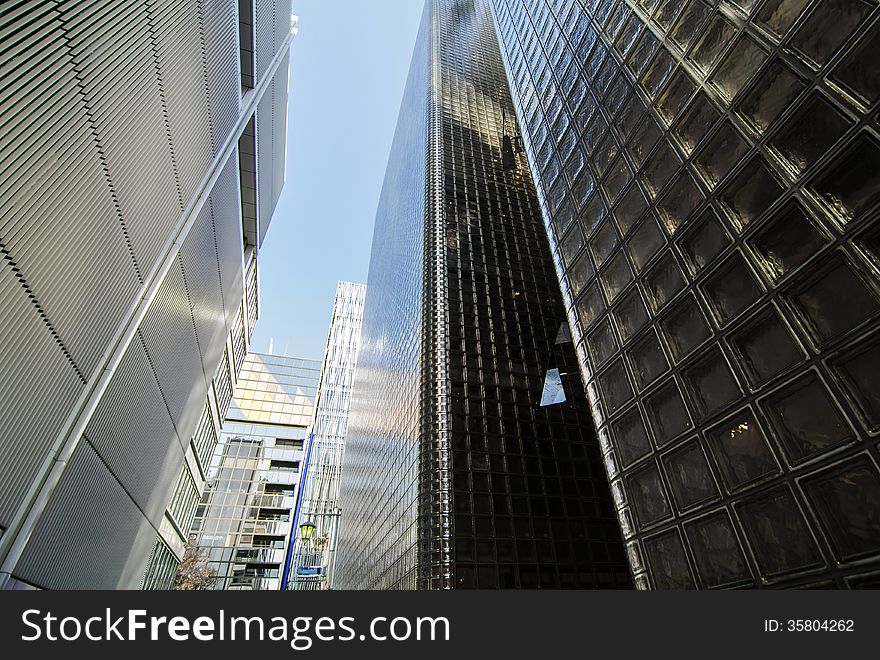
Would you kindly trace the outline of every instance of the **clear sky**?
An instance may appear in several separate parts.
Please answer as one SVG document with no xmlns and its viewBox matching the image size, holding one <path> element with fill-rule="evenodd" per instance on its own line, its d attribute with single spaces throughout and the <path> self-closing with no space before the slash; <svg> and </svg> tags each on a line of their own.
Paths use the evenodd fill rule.
<svg viewBox="0 0 880 660">
<path fill-rule="evenodd" d="M 286 183 L 261 250 L 261 313 L 250 350 L 266 353 L 272 337 L 274 353 L 321 360 L 323 356 L 335 289 L 338 279 L 366 283 L 375 213 L 424 0 L 293 0 L 293 13 L 299 16 L 298 33 L 292 43 L 289 105 Z"/>
</svg>

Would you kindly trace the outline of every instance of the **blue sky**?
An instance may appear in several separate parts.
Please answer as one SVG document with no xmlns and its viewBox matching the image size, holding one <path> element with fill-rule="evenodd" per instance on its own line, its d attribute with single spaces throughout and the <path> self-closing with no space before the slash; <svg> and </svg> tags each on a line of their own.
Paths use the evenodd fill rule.
<svg viewBox="0 0 880 660">
<path fill-rule="evenodd" d="M 299 33 L 292 41 L 286 183 L 261 250 L 261 313 L 250 350 L 266 353 L 273 338 L 273 353 L 320 360 L 323 356 L 336 283 L 340 279 L 366 283 L 374 217 L 423 5 L 423 0 L 293 0 L 293 11 L 299 18 Z"/>
</svg>

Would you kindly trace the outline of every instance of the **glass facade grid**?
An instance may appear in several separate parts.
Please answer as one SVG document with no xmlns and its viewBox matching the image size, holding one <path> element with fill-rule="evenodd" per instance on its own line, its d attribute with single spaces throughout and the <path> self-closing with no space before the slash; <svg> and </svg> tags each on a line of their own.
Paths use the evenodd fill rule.
<svg viewBox="0 0 880 660">
<path fill-rule="evenodd" d="M 578 350 L 580 364 L 609 467 L 617 509 L 640 588 L 710 588 L 736 586 L 860 586 L 875 583 L 880 565 L 880 478 L 877 443 L 880 306 L 876 237 L 880 193 L 876 66 L 880 11 L 875 3 L 858 0 L 813 1 L 493 0 L 493 11 Z"/>
</svg>

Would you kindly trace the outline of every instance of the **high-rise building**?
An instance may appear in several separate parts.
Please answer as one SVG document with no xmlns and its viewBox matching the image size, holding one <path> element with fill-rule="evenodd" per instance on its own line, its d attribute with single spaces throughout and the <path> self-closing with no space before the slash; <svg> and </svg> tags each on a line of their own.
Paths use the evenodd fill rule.
<svg viewBox="0 0 880 660">
<path fill-rule="evenodd" d="M 289 45 L 295 31 L 286 0 L 113 0 L 44 3 L 4 2 L 0 24 L 0 50 L 3 54 L 0 196 L 0 401 L 0 588 L 128 588 L 169 586 L 183 548 L 205 471 L 258 313 L 257 255 L 284 181 Z"/>
<path fill-rule="evenodd" d="M 313 417 L 320 362 L 282 356 L 248 353 L 207 472 L 205 485 L 190 534 L 195 546 L 203 552 L 208 566 L 216 575 L 215 590 L 276 590 L 280 588 L 302 472 L 305 442 Z"/>
<path fill-rule="evenodd" d="M 341 281 L 337 285 L 326 350 L 322 364 L 306 462 L 303 472 L 299 506 L 290 547 L 290 556 L 284 588 L 296 590 L 319 590 L 330 588 L 338 543 L 340 473 L 351 405 L 352 384 L 358 356 L 365 295 L 365 285 Z M 298 525 L 310 525 L 311 537 L 305 540 L 299 532 Z"/>
<path fill-rule="evenodd" d="M 538 201 L 525 158 L 514 150 L 516 121 L 488 4 L 471 0 L 428 0 L 424 12 L 377 213 L 340 497 L 341 531 L 333 588 L 626 587 L 632 584 L 602 458 L 580 376 Z"/>
<path fill-rule="evenodd" d="M 547 223 L 566 307 L 638 587 L 645 588 L 708 588 L 750 586 L 876 587 L 880 582 L 880 278 L 880 129 L 877 110 L 880 99 L 880 8 L 875 1 L 851 0 L 491 0 L 527 152 Z"/>
</svg>

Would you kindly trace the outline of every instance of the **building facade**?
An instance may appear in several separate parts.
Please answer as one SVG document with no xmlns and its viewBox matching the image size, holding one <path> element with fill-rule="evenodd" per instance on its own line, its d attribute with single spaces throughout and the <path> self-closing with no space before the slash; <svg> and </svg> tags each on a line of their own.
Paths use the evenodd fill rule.
<svg viewBox="0 0 880 660">
<path fill-rule="evenodd" d="M 880 585 L 880 454 L 880 304 L 878 206 L 880 199 L 880 135 L 878 131 L 880 6 L 859 0 L 491 0 L 528 156 L 546 221 L 566 307 L 637 585 L 641 588 L 797 587 L 857 588 Z"/>
<path fill-rule="evenodd" d="M 339 488 L 345 439 L 348 431 L 352 386 L 358 356 L 366 286 L 341 280 L 337 286 L 326 350 L 322 364 L 306 466 L 303 471 L 300 504 L 292 535 L 289 567 L 285 588 L 293 590 L 318 590 L 330 588 L 338 545 L 339 509 Z M 302 539 L 297 527 L 308 522 L 315 526 L 310 539 Z"/>
<path fill-rule="evenodd" d="M 525 157 L 501 149 L 515 132 L 516 121 L 488 3 L 465 0 L 428 0 L 420 28 L 377 215 L 340 496 L 341 526 L 333 588 L 441 588 L 626 587 L 632 584 L 602 458 L 580 377 L 538 202 Z"/>
<path fill-rule="evenodd" d="M 304 446 L 313 417 L 320 362 L 273 355 L 248 353 L 207 472 L 205 485 L 189 536 L 206 557 L 208 567 L 217 575 L 213 588 L 223 590 L 276 590 L 280 588 L 303 470 Z"/>
<path fill-rule="evenodd" d="M 295 32 L 288 2 L 220 0 L 112 1 L 106 2 L 3 3 L 0 44 L 4 57 L 2 102 L 5 130 L 0 142 L 4 166 L 0 180 L 0 366 L 4 374 L 0 420 L 0 588 L 161 588 L 170 586 L 211 455 L 258 312 L 258 250 L 284 182 L 289 44 Z"/>
</svg>

